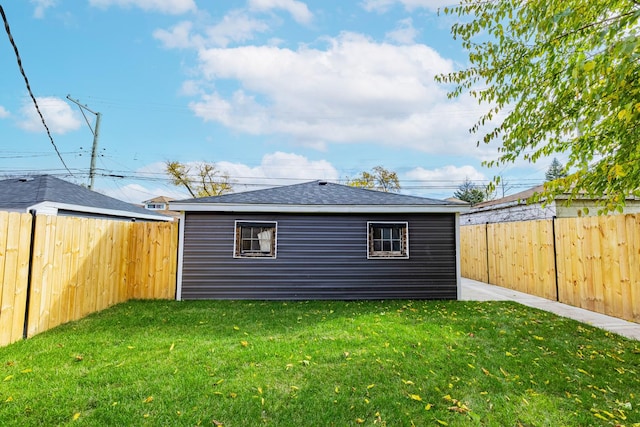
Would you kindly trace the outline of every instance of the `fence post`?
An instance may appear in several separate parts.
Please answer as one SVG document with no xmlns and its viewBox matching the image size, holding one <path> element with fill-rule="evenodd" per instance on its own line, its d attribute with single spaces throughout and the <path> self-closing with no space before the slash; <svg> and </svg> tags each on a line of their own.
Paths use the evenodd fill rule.
<svg viewBox="0 0 640 427">
<path fill-rule="evenodd" d="M 490 284 L 490 279 L 489 250 L 488 227 L 488 226 L 489 222 L 485 222 L 485 238 L 486 258 L 487 279 L 487 283 Z"/>
<path fill-rule="evenodd" d="M 556 220 L 555 214 L 552 218 L 552 232 L 553 244 L 554 266 L 555 285 L 556 297 L 556 301 L 560 301 L 559 294 L 558 270 L 557 255 L 556 232 L 555 224 Z"/>
<path fill-rule="evenodd" d="M 27 282 L 25 304 L 26 304 L 25 311 L 24 321 L 23 326 L 23 339 L 27 339 L 28 333 L 28 327 L 29 311 L 31 296 L 31 292 L 32 272 L 33 268 L 34 246 L 35 239 L 36 221 L 37 219 L 35 210 L 29 210 L 32 217 L 29 248 L 29 258 L 28 263 Z"/>
</svg>

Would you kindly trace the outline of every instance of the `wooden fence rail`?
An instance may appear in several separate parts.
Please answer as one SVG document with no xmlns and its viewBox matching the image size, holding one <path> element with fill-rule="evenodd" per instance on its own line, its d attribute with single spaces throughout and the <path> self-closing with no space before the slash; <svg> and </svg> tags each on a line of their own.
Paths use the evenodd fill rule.
<svg viewBox="0 0 640 427">
<path fill-rule="evenodd" d="M 640 214 L 588 217 L 461 226 L 461 273 L 465 277 L 501 286 L 635 322 L 640 322 Z"/>
<path fill-rule="evenodd" d="M 66 322 L 79 319 L 91 313 L 130 299 L 175 299 L 178 223 L 166 222 L 130 222 L 102 219 L 37 215 L 35 219 L 29 214 L 0 212 L 0 299 L 0 346 L 34 335 Z"/>
</svg>

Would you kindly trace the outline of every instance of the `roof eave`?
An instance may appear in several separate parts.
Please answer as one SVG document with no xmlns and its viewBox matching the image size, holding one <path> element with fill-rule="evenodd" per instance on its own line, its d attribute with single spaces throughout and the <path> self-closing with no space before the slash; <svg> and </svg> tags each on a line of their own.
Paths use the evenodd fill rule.
<svg viewBox="0 0 640 427">
<path fill-rule="evenodd" d="M 33 205 L 26 209 L 27 212 L 32 210 L 39 211 L 51 211 L 52 209 L 70 211 L 102 215 L 108 216 L 151 220 L 160 221 L 173 221 L 173 217 L 139 213 L 127 211 L 92 207 L 80 205 L 44 201 Z"/>
<path fill-rule="evenodd" d="M 451 205 L 320 205 L 268 204 L 235 204 L 213 203 L 169 203 L 170 210 L 189 212 L 248 212 L 271 213 L 461 213 L 469 210 L 469 206 Z"/>
</svg>

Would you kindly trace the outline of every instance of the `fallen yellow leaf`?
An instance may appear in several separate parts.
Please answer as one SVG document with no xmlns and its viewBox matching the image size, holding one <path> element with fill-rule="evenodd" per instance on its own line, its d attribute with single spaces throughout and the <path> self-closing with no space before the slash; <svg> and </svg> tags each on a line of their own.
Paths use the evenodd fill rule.
<svg viewBox="0 0 640 427">
<path fill-rule="evenodd" d="M 409 394 L 409 396 L 412 400 L 421 401 L 422 401 L 422 399 L 420 395 L 414 394 Z"/>
<path fill-rule="evenodd" d="M 75 421 L 79 419 L 81 415 L 81 413 L 77 412 L 79 413 L 75 413 L 73 416 L 73 420 Z"/>
<path fill-rule="evenodd" d="M 144 403 L 149 403 L 153 401 L 154 400 L 153 396 L 148 396 L 144 401 Z"/>
</svg>

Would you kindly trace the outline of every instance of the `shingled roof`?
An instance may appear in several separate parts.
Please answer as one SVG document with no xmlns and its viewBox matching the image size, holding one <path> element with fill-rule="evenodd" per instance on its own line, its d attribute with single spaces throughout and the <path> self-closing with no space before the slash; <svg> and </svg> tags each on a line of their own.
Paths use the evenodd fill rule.
<svg viewBox="0 0 640 427">
<path fill-rule="evenodd" d="M 175 210 L 194 211 L 214 210 L 233 211 L 311 211 L 318 212 L 341 211 L 364 211 L 371 212 L 376 210 L 385 211 L 392 209 L 399 211 L 455 211 L 459 212 L 467 209 L 467 205 L 448 201 L 365 189 L 322 181 L 314 181 L 299 184 L 200 198 L 170 202 L 170 208 Z"/>
<path fill-rule="evenodd" d="M 4 179 L 0 181 L 0 210 L 6 210 L 26 212 L 31 209 L 44 206 L 58 210 L 103 216 L 161 220 L 167 218 L 161 215 L 154 214 L 144 209 L 117 199 L 99 193 L 50 175 L 37 175 L 21 178 Z"/>
</svg>

